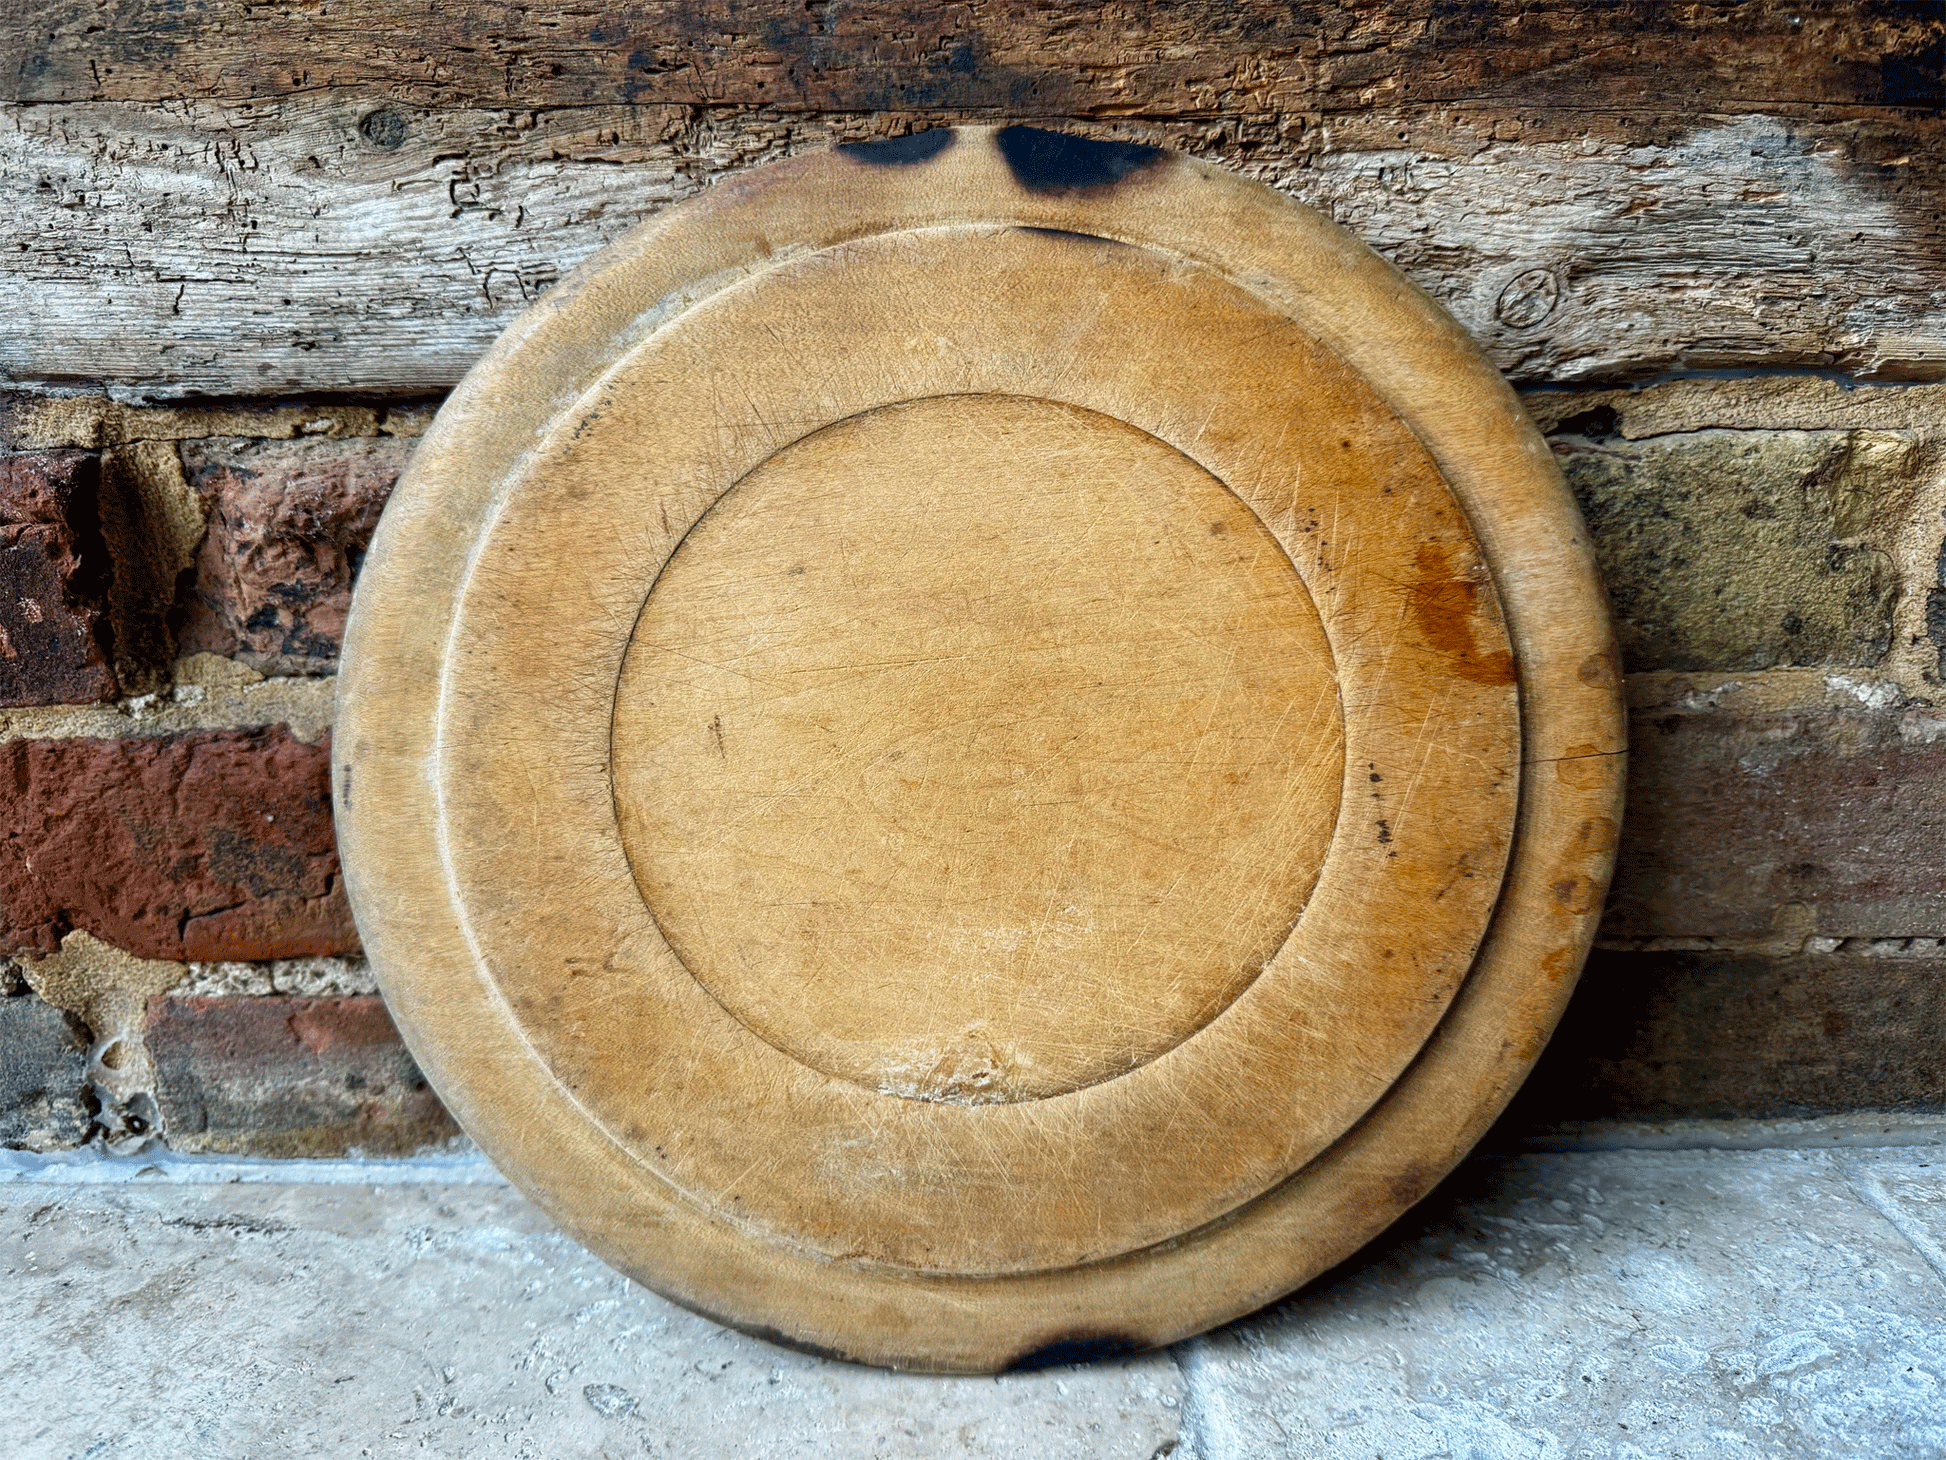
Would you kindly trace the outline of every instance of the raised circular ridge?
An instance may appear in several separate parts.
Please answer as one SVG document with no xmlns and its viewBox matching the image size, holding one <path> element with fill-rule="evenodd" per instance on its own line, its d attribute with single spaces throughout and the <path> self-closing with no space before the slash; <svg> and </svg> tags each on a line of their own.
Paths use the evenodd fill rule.
<svg viewBox="0 0 1946 1460">
<path fill-rule="evenodd" d="M 526 456 L 471 556 L 440 675 L 439 849 L 473 953 L 532 1047 L 604 1131 L 683 1197 L 780 1246 L 906 1272 L 1023 1273 L 1104 1260 L 1215 1221 L 1302 1166 L 1367 1109 L 1418 1048 L 1464 976 L 1498 888 L 1514 807 L 1518 745 L 1511 662 L 1486 573 L 1460 512 L 1417 440 L 1313 339 L 1200 265 L 1125 246 L 1090 261 L 1088 295 L 1059 286 L 1072 243 L 1033 230 L 951 227 L 867 237 L 788 257 L 699 301 L 617 360 Z M 1033 1104 L 956 1109 L 880 1097 L 782 1056 L 708 998 L 668 945 L 628 871 L 610 808 L 613 705 L 631 622 L 676 547 L 733 482 L 781 446 L 836 420 L 916 398 L 1005 392 L 1037 396 L 1127 421 L 1200 463 L 1252 508 L 1306 583 L 1330 643 L 1345 721 L 1347 774 L 1329 853 L 1303 917 L 1262 973 L 1188 1044 L 1104 1082 Z M 779 334 L 828 351 L 812 371 Z"/>
</svg>

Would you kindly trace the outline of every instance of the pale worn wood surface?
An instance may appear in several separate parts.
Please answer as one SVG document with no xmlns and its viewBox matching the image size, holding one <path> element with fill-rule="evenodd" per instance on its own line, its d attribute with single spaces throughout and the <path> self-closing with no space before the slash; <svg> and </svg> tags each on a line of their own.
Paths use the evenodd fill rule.
<svg viewBox="0 0 1946 1460">
<path fill-rule="evenodd" d="M 443 393 L 530 299 L 630 226 L 742 167 L 846 138 L 912 126 L 913 116 L 608 102 L 546 110 L 524 93 L 511 108 L 422 108 L 381 95 L 322 93 L 240 102 L 86 102 L 0 107 L 0 185 L 15 203 L 0 220 L 0 266 L 14 294 L 0 324 L 0 376 L 39 387 L 99 380 L 158 394 Z M 1463 321 L 1502 370 L 1523 381 L 1625 379 L 1681 368 L 1800 366 L 1891 378 L 1938 376 L 1946 359 L 1946 231 L 1937 202 L 1946 183 L 1940 121 L 1871 108 L 1780 115 L 1744 109 L 1648 116 L 1541 107 L 1405 108 L 1380 96 L 1368 109 L 1317 116 L 1235 113 L 1203 122 L 1160 113 L 1089 124 L 1094 131 L 1177 147 L 1254 175 L 1325 211 L 1396 263 Z"/>
<path fill-rule="evenodd" d="M 1049 228 L 1073 212 L 1058 193 L 1034 227 L 995 227 L 1021 192 L 982 134 L 911 169 L 852 161 L 709 212 L 778 256 L 758 273 L 681 313 L 609 370 L 514 470 L 459 595 L 440 704 L 444 856 L 464 925 L 528 1042 L 594 1117 L 691 1197 L 809 1251 L 906 1270 L 998 1273 L 1063 1268 L 1162 1241 L 1222 1216 L 1310 1157 L 1366 1109 L 1419 1046 L 1468 966 L 1503 866 L 1518 752 L 1509 654 L 1460 515 L 1415 438 L 1290 322 L 1189 259 Z M 700 512 L 803 433 L 901 402 L 965 395 L 1020 395 L 1083 407 L 1127 422 L 1203 465 L 1252 508 L 1302 576 L 1332 639 L 1348 769 L 1320 883 L 1275 959 L 1192 1043 L 1057 1099 L 980 1106 L 887 1097 L 900 1063 L 868 1058 L 856 1081 L 780 1052 L 698 989 L 725 986 L 725 970 L 686 968 L 662 946 L 661 913 L 623 859 L 634 804 L 662 797 L 662 780 L 634 747 L 632 704 L 658 687 L 614 689 L 647 586 Z M 1003 1016 L 987 1034 L 952 1021 L 953 969 L 929 963 L 888 980 L 868 963 L 842 975 L 918 1008 L 885 1021 L 950 1059 L 969 1035 L 1042 1048 L 1063 1002 L 1027 980 L 1018 991 L 1052 1009 Z M 1035 641 L 1123 631 L 1105 606 L 1083 630 L 1028 603 L 1004 620 L 1014 663 L 992 700 L 1032 699 Z M 982 828 L 1003 829 L 1011 807 L 982 794 L 977 770 L 967 793 L 919 825 L 1015 873 L 1025 848 L 979 847 Z M 807 227 L 802 202 L 832 188 L 860 215 L 927 226 L 777 251 L 775 238 Z M 790 862 L 848 859 L 854 816 L 836 841 L 812 824 L 767 871 L 783 902 L 832 895 Z M 1141 155 L 1156 183 L 1117 188 L 1124 210 L 1193 231 L 1205 199 L 1164 185 L 1166 154 Z M 895 739 L 954 709 L 919 682 L 883 729 Z M 1286 799 L 1326 794 L 1283 775 L 1257 793 L 1255 812 L 1275 818 Z M 822 763 L 855 749 L 804 725 L 797 755 Z M 992 494 L 946 466 L 907 490 Z M 946 566 L 902 595 L 920 612 L 957 578 Z M 833 535 L 851 490 L 842 471 L 823 484 Z M 507 767 L 540 761 L 551 773 L 531 800 Z M 1062 909 L 1040 906 L 1019 931 L 1057 937 Z M 1083 980 L 1112 989 L 1120 972 L 1105 946 Z M 890 636 L 869 659 L 916 657 L 924 644 Z M 1417 798 L 1458 778 L 1468 791 L 1423 813 Z M 699 834 L 726 835 L 744 813 L 725 805 Z M 522 876 L 519 918 L 502 915 L 508 871 Z M 908 448 L 951 462 L 950 443 L 925 433 Z M 841 646 L 813 641 L 805 649 L 842 673 Z M 1110 1045 L 1094 1075 L 1141 1058 Z M 909 563 L 919 547 L 907 531 L 884 545 Z M 742 776 L 774 787 L 775 765 L 759 760 Z M 616 950 L 596 972 L 576 943 Z M 1132 869 L 1099 877 L 1106 891 L 1137 882 Z M 727 896 L 718 915 L 733 929 L 747 915 Z"/>
<path fill-rule="evenodd" d="M 1539 1049 L 1585 951 L 1611 860 L 1621 777 L 1617 675 L 1583 534 L 1542 444 L 1462 333 L 1366 249 L 1259 186 L 1178 157 L 1017 135 L 970 131 L 889 151 L 820 154 L 742 176 L 658 219 L 522 318 L 436 422 L 373 547 L 348 641 L 336 749 L 341 840 L 360 925 L 401 1026 L 462 1121 L 567 1226 L 627 1272 L 739 1324 L 881 1363 L 977 1371 L 1075 1343 L 1098 1350 L 1158 1343 L 1257 1305 L 1344 1255 L 1426 1190 L 1479 1133 Z M 1059 759 L 995 712 L 1010 704 L 1069 734 L 1066 797 L 1031 803 L 1015 786 Z M 908 786 L 889 750 L 926 746 L 946 726 L 946 755 Z M 926 909 L 936 929 L 996 938 L 923 958 Z"/>
<path fill-rule="evenodd" d="M 743 1023 L 808 1065 L 892 1093 L 975 1104 L 1050 1096 L 1119 1075 L 1181 1044 L 1237 998 L 1284 941 L 1317 881 L 1338 815 L 1345 752 L 1336 674 L 1318 613 L 1278 542 L 1234 493 L 1192 460 L 1122 421 L 1024 396 L 956 395 L 885 407 L 815 433 L 768 458 L 696 524 L 660 576 L 637 625 L 618 686 L 613 744 L 622 839 L 644 898 L 685 965 Z"/>
</svg>

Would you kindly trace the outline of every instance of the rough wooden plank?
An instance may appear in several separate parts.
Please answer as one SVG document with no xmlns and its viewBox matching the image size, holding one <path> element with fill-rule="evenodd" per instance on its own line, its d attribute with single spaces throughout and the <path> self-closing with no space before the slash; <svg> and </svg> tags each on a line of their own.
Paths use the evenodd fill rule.
<svg viewBox="0 0 1946 1460">
<path fill-rule="evenodd" d="M 421 105 L 557 105 L 622 102 L 729 103 L 815 109 L 964 108 L 1027 116 L 1169 116 L 1358 109 L 1385 102 L 1501 99 L 1523 104 L 1656 110 L 1737 103 L 1936 103 L 1940 98 L 1938 7 L 1882 0 L 1803 8 L 1775 0 L 1530 4 L 1512 0 L 1456 5 L 1420 0 L 1295 6 L 1277 0 L 1122 0 L 1109 6 L 1051 5 L 1030 0 L 804 0 L 638 0 L 624 5 L 357 1 L 189 6 L 158 0 L 59 0 L 9 9 L 0 24 L 0 97 L 29 100 L 264 98 L 349 89 L 388 90 Z"/>
<path fill-rule="evenodd" d="M 1682 378 L 1629 388 L 1582 390 L 1543 388 L 1525 393 L 1522 405 L 1543 432 L 1637 441 L 1659 436 L 1713 430 L 1774 431 L 1930 431 L 1946 421 L 1946 384 L 1918 383 L 1869 386 L 1832 378 L 1801 373 L 1720 378 Z M 37 424 L 57 408 L 50 400 L 31 405 L 36 430 L 49 433 L 55 426 Z M 131 411 L 128 419 L 146 422 L 159 411 Z M 67 444 L 69 438 L 48 436 L 35 444 Z M 226 434 L 254 434 L 241 429 Z"/>
<path fill-rule="evenodd" d="M 250 105 L 61 104 L 0 110 L 0 187 L 20 201 L 0 223 L 0 268 L 14 304 L 0 319 L 0 378 L 35 385 L 106 382 L 153 394 L 263 395 L 356 391 L 427 395 L 448 388 L 527 301 L 629 225 L 749 163 L 913 123 L 911 117 L 823 116 L 646 106 L 537 111 L 414 110 L 347 99 L 309 97 Z M 1937 120 L 1788 122 L 1753 116 L 1593 131 L 1573 118 L 1413 112 L 1339 119 L 1288 136 L 1270 121 L 1083 128 L 1183 148 L 1248 172 L 1320 207 L 1384 252 L 1453 311 L 1506 371 L 1523 380 L 1629 379 L 1678 368 L 1808 366 L 1896 379 L 1946 373 L 1946 221 L 1935 203 L 1946 182 L 1946 124 Z"/>
</svg>

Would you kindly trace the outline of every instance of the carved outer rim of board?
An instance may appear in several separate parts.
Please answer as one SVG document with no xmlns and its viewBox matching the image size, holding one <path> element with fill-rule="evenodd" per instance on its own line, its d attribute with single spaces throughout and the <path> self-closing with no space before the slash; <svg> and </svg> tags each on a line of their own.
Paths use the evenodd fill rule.
<svg viewBox="0 0 1946 1460">
<path fill-rule="evenodd" d="M 447 648 L 438 789 L 454 903 L 476 955 L 556 1077 L 661 1180 L 764 1241 L 902 1272 L 1015 1273 L 1100 1262 L 1217 1221 L 1315 1156 L 1381 1095 L 1426 1037 L 1469 969 L 1501 881 L 1516 806 L 1518 729 L 1510 652 L 1492 596 L 1460 593 L 1473 611 L 1425 618 L 1428 604 L 1485 574 L 1460 510 L 1418 442 L 1341 363 L 1221 278 L 1145 249 L 1082 243 L 1012 228 L 935 228 L 859 239 L 787 260 L 706 300 L 616 362 L 548 432 L 480 541 Z M 1195 460 L 1268 530 L 1325 620 L 1347 757 L 1327 859 L 1299 922 L 1254 980 L 1189 1042 L 1099 1083 L 1041 1100 L 967 1106 L 898 1097 L 829 1076 L 750 1036 L 675 955 L 615 845 L 622 707 L 613 694 L 645 589 L 705 510 L 734 509 L 724 487 L 831 418 L 853 421 L 891 401 L 1004 400 L 1004 390 L 1098 409 Z M 1368 816 L 1368 767 L 1412 776 L 1420 794 Z M 517 813 L 536 762 L 545 763 L 537 815 Z M 801 352 L 827 340 L 853 342 L 807 370 Z M 931 327 L 951 336 L 950 350 L 904 348 Z M 1078 255 L 1088 288 L 1057 287 Z M 521 897 L 519 920 L 498 916 L 508 891 Z"/>
<path fill-rule="evenodd" d="M 1586 533 L 1548 452 L 1508 389 L 1454 322 L 1387 264 L 1319 215 L 1255 183 L 1182 157 L 1137 158 L 1144 185 L 1026 188 L 1007 175 L 990 129 L 968 129 L 928 156 L 881 166 L 841 152 L 800 157 L 740 176 L 636 229 L 527 312 L 468 376 L 422 445 L 373 543 L 348 631 L 334 746 L 340 835 L 353 907 L 400 1028 L 459 1118 L 499 1165 L 594 1251 L 675 1299 L 751 1330 L 862 1361 L 966 1373 L 1163 1344 L 1260 1306 L 1347 1256 L 1426 1192 L 1477 1139 L 1531 1066 L 1565 1001 L 1594 932 L 1618 830 L 1624 760 L 1617 660 Z M 1147 1250 L 1076 1268 L 999 1278 L 887 1274 L 761 1247 L 681 1201 L 646 1199 L 640 1169 L 600 1132 L 535 1055 L 482 980 L 444 888 L 433 781 L 442 672 L 459 591 L 482 529 L 525 453 L 615 359 L 695 301 L 773 261 L 777 238 L 807 250 L 914 226 L 994 221 L 1153 244 L 1204 265 L 1294 319 L 1362 377 L 1424 444 L 1468 516 L 1490 565 L 1520 669 L 1524 769 L 1515 843 L 1502 898 L 1468 979 L 1407 1071 L 1346 1135 L 1282 1184 L 1207 1227 Z M 929 173 L 947 163 L 980 183 L 960 202 Z"/>
</svg>

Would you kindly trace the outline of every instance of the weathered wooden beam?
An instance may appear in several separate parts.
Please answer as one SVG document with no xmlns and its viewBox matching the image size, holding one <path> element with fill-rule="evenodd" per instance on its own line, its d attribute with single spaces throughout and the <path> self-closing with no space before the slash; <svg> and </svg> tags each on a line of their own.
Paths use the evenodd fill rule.
<svg viewBox="0 0 1946 1460">
<path fill-rule="evenodd" d="M 925 122 L 908 114 L 805 115 L 761 109 L 613 106 L 544 110 L 423 109 L 327 95 L 250 103 L 88 103 L 0 107 L 0 266 L 10 305 L 0 316 L 0 378 L 33 387 L 107 383 L 145 394 L 242 396 L 354 391 L 424 396 L 446 390 L 522 305 L 625 228 L 735 169 L 797 149 Z M 1242 169 L 1330 212 L 1449 306 L 1511 375 L 1526 382 L 1636 379 L 1675 369 L 1805 367 L 1893 380 L 1946 374 L 1946 123 L 1936 119 L 1713 117 L 1588 125 L 1585 116 L 1428 108 L 1329 118 L 1300 127 L 1280 119 L 1067 125 L 1179 147 Z"/>
<path fill-rule="evenodd" d="M 1764 109 L 1788 103 L 1936 106 L 1941 98 L 1938 6 L 1885 0 L 1807 6 L 1764 0 L 1706 0 L 1678 6 L 1655 0 L 1484 0 L 1459 6 L 1427 0 L 1293 4 L 1286 0 L 1116 0 L 1108 5 L 1011 0 L 632 0 L 626 4 L 321 0 L 187 6 L 168 0 L 56 0 L 0 10 L 0 99 L 24 101 L 262 99 L 343 91 L 388 92 L 416 106 L 730 104 L 818 110 L 981 109 L 1018 116 L 1172 117 L 1349 110 L 1473 99 L 1546 107 L 1643 110 Z"/>
</svg>

